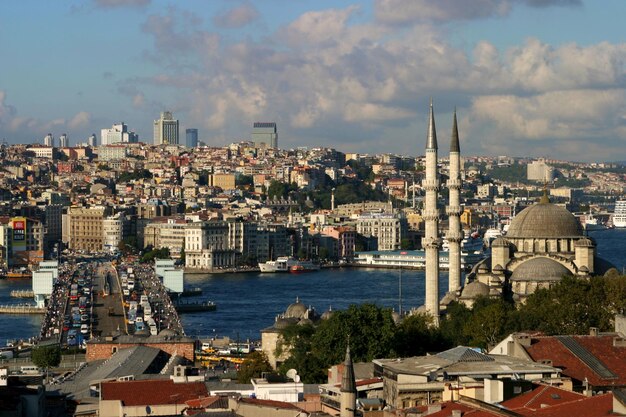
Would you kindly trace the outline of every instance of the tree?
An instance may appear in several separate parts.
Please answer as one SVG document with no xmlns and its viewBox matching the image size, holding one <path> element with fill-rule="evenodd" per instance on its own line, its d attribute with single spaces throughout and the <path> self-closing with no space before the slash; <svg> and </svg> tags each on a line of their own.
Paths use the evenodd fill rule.
<svg viewBox="0 0 626 417">
<path fill-rule="evenodd" d="M 403 250 L 414 250 L 415 248 L 415 246 L 412 240 L 407 238 L 402 238 L 400 244 L 400 248 Z"/>
<path fill-rule="evenodd" d="M 431 351 L 438 351 L 442 345 L 441 333 L 432 325 L 433 321 L 432 316 L 422 313 L 418 313 L 404 318 L 398 326 L 396 333 L 395 348 L 398 355 L 402 357 L 419 356 Z"/>
<path fill-rule="evenodd" d="M 490 348 L 494 346 L 505 337 L 509 328 L 508 326 L 509 312 L 513 307 L 505 302 L 501 299 L 490 299 L 486 297 L 479 297 L 474 303 L 472 311 L 472 315 L 464 327 L 464 333 L 469 338 L 472 345 L 479 346 L 485 348 Z"/>
<path fill-rule="evenodd" d="M 51 346 L 39 346 L 33 349 L 31 353 L 31 359 L 34 364 L 40 368 L 44 369 L 48 369 L 52 367 L 56 367 L 60 364 L 61 360 L 61 351 L 59 345 L 53 345 Z"/>
<path fill-rule="evenodd" d="M 272 368 L 265 353 L 261 351 L 255 351 L 249 354 L 241 365 L 238 374 L 238 382 L 246 384 L 250 382 L 251 379 L 261 377 L 263 373 L 272 371 Z"/>
</svg>

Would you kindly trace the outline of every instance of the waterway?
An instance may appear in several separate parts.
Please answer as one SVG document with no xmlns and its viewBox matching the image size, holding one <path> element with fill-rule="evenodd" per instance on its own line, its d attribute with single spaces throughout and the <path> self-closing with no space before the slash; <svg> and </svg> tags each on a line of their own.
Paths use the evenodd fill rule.
<svg viewBox="0 0 626 417">
<path fill-rule="evenodd" d="M 227 336 L 236 339 L 259 339 L 261 329 L 271 326 L 276 316 L 284 311 L 298 297 L 300 301 L 315 308 L 320 314 L 329 308 L 344 309 L 353 304 L 369 302 L 399 310 L 399 287 L 400 275 L 398 270 L 341 268 L 324 270 L 307 274 L 263 274 L 257 273 L 194 275 L 186 277 L 186 285 L 202 287 L 204 294 L 196 299 L 209 299 L 217 303 L 217 311 L 181 315 L 181 320 L 188 336 L 216 337 Z M 591 232 L 598 245 L 598 256 L 610 261 L 622 272 L 626 267 L 626 228 Z M 42 316 L 34 315 L 0 315 L 0 346 L 8 339 L 27 338 L 38 334 Z M 404 310 L 422 305 L 424 298 L 424 271 L 402 271 L 402 304 Z M 10 290 L 30 289 L 31 280 L 0 280 L 0 304 L 11 304 L 22 302 L 9 296 Z M 447 289 L 447 272 L 442 272 L 440 279 L 440 291 L 442 296 Z"/>
</svg>

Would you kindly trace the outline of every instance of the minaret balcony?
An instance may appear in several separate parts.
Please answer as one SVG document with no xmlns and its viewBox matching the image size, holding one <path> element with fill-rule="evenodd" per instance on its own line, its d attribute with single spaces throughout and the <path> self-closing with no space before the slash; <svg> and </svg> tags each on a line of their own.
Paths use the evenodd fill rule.
<svg viewBox="0 0 626 417">
<path fill-rule="evenodd" d="M 426 209 L 422 211 L 422 218 L 426 221 L 439 220 L 439 210 L 437 209 L 432 210 Z"/>
<path fill-rule="evenodd" d="M 435 237 L 423 237 L 421 243 L 422 241 L 422 247 L 426 249 L 431 248 L 439 249 L 441 245 L 441 242 L 439 238 Z"/>
<path fill-rule="evenodd" d="M 457 243 L 461 242 L 464 238 L 464 235 L 461 233 L 456 231 L 452 232 L 453 231 L 449 231 L 446 235 L 446 240 L 451 243 Z"/>
<path fill-rule="evenodd" d="M 438 191 L 440 186 L 439 180 L 437 179 L 424 179 L 422 182 L 422 187 L 427 191 Z"/>
<path fill-rule="evenodd" d="M 462 184 L 461 180 L 459 179 L 455 179 L 451 178 L 447 180 L 446 184 L 449 189 L 459 190 L 461 188 Z"/>
<path fill-rule="evenodd" d="M 446 214 L 449 216 L 460 216 L 460 215 L 462 212 L 462 210 L 460 206 L 447 206 L 446 209 Z"/>
</svg>

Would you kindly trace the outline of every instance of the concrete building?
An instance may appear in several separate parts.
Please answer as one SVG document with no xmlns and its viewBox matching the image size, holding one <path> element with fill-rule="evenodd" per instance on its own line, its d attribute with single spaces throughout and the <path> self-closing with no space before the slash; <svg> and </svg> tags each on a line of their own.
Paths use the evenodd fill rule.
<svg viewBox="0 0 626 417">
<path fill-rule="evenodd" d="M 168 111 L 161 113 L 160 118 L 154 121 L 154 145 L 175 145 L 179 144 L 179 121 L 173 118 L 172 113 Z"/>
<path fill-rule="evenodd" d="M 251 136 L 251 138 L 257 148 L 278 148 L 277 130 L 277 126 L 275 122 L 255 122 L 253 125 L 253 130 Z"/>
<path fill-rule="evenodd" d="M 146 225 L 143 231 L 143 235 L 144 247 L 152 246 L 154 249 L 168 248 L 172 256 L 178 257 L 185 242 L 185 230 L 187 223 L 184 219 L 173 218 L 164 219 L 159 219 L 159 221 L 153 222 Z"/>
<path fill-rule="evenodd" d="M 115 144 L 120 143 L 138 143 L 138 135 L 134 132 L 128 130 L 128 126 L 123 122 L 112 125 L 112 127 L 107 129 L 101 129 L 101 145 L 103 146 Z"/>
<path fill-rule="evenodd" d="M 214 187 L 218 187 L 224 190 L 232 190 L 236 188 L 235 183 L 236 183 L 235 178 L 235 174 L 223 173 L 215 174 L 210 175 L 209 181 L 209 185 Z"/>
<path fill-rule="evenodd" d="M 541 158 L 536 161 L 531 162 L 527 166 L 527 179 L 530 180 L 542 182 L 551 182 L 555 177 L 555 169 L 547 164 L 543 158 Z"/>
<path fill-rule="evenodd" d="M 439 211 L 437 207 L 437 199 L 439 188 L 439 181 L 437 167 L 437 153 L 438 149 L 434 116 L 433 107 L 431 98 L 429 117 L 429 122 L 426 149 L 426 165 L 425 163 L 426 174 L 422 184 L 426 192 L 424 208 L 422 215 L 425 222 L 425 233 L 422 242 L 422 246 L 425 251 L 426 262 L 425 281 L 425 306 L 426 312 L 432 315 L 436 323 L 438 323 L 439 317 L 439 255 L 440 241 L 438 233 L 439 215 Z"/>
<path fill-rule="evenodd" d="M 70 250 L 81 250 L 90 252 L 103 250 L 104 240 L 103 226 L 104 214 L 104 208 L 93 208 L 71 207 L 68 209 L 69 233 L 68 245 Z"/>
<path fill-rule="evenodd" d="M 44 138 L 43 142 L 44 146 L 49 147 L 54 147 L 55 145 L 55 141 L 54 136 L 50 133 L 48 133 Z"/>
<path fill-rule="evenodd" d="M 399 214 L 377 213 L 362 214 L 357 218 L 356 225 L 356 230 L 358 234 L 371 239 L 372 245 L 371 250 L 377 250 L 384 251 L 400 249 L 401 241 L 406 234 L 408 225 L 405 217 Z"/>
<path fill-rule="evenodd" d="M 124 229 L 126 218 L 123 212 L 119 212 L 114 215 L 103 218 L 103 240 L 104 250 L 111 252 L 116 252 L 118 249 L 120 244 L 124 238 Z"/>
<path fill-rule="evenodd" d="M 186 129 L 186 146 L 190 148 L 194 148 L 198 146 L 198 129 L 194 128 L 190 128 Z"/>
<path fill-rule="evenodd" d="M 59 138 L 59 147 L 63 148 L 64 147 L 68 147 L 69 143 L 68 139 L 67 134 L 63 133 Z"/>
<path fill-rule="evenodd" d="M 97 137 L 95 133 L 94 133 L 90 135 L 87 142 L 88 146 L 93 147 L 97 146 Z"/>
</svg>

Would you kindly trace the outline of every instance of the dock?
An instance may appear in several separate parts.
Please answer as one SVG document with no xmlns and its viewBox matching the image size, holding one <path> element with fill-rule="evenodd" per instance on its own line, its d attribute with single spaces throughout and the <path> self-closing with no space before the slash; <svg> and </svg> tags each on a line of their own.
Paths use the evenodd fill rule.
<svg viewBox="0 0 626 417">
<path fill-rule="evenodd" d="M 45 314 L 46 310 L 45 308 L 41 308 L 34 305 L 2 305 L 0 308 L 0 314 Z"/>
<path fill-rule="evenodd" d="M 34 291 L 30 290 L 13 290 L 10 292 L 10 296 L 14 298 L 34 298 Z"/>
</svg>

